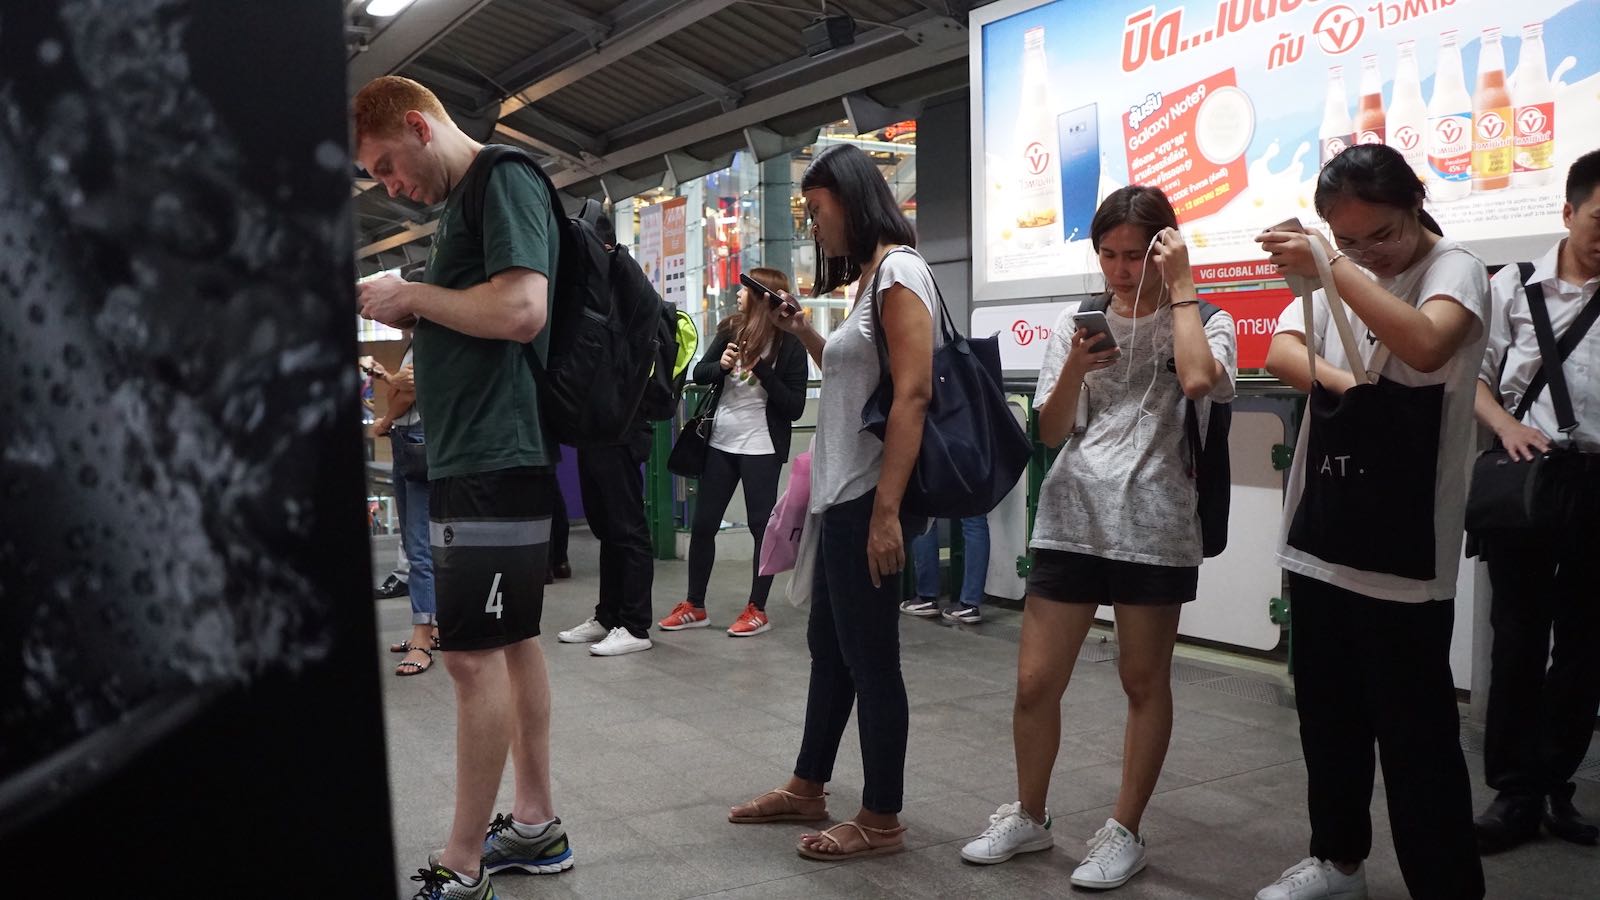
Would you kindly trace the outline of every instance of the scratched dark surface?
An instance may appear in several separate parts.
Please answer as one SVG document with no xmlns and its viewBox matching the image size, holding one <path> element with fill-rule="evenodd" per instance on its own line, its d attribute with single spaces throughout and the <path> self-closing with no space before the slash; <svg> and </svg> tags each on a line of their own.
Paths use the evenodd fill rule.
<svg viewBox="0 0 1600 900">
<path fill-rule="evenodd" d="M 373 630 L 363 506 L 354 333 L 344 54 L 339 0 L 194 0 L 0 0 L 0 510 L 0 622 L 0 820 L 20 807 L 9 827 L 137 777 L 159 782 L 161 758 L 180 765 L 193 745 L 260 764 L 233 716 L 288 723 L 345 722 L 345 734 L 281 736 L 274 753 L 345 737 L 384 788 L 376 675 L 368 664 Z"/>
</svg>

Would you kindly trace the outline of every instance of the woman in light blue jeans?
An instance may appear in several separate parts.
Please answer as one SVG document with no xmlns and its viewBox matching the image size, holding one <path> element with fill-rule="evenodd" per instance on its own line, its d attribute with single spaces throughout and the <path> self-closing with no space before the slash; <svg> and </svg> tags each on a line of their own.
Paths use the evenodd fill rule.
<svg viewBox="0 0 1600 900">
<path fill-rule="evenodd" d="M 901 612 L 923 618 L 940 614 L 946 622 L 976 624 L 982 621 L 981 609 L 988 567 L 989 547 L 989 532 L 987 516 L 976 516 L 961 519 L 960 524 L 963 541 L 963 577 L 958 600 L 941 613 L 937 603 L 940 585 L 939 550 L 940 545 L 937 525 L 912 541 L 917 596 L 901 603 Z"/>
<path fill-rule="evenodd" d="M 409 638 L 391 645 L 390 651 L 407 654 L 395 669 L 398 676 L 418 675 L 428 670 L 433 662 L 432 652 L 436 645 L 436 611 L 428 520 L 429 487 L 425 459 L 425 438 L 420 413 L 414 409 L 416 394 L 409 348 L 401 368 L 391 375 L 374 363 L 374 377 L 385 381 L 390 387 L 386 412 L 372 427 L 374 436 L 388 435 L 391 441 L 392 459 L 391 479 L 396 509 L 401 525 L 402 546 L 410 565 L 408 584 L 412 613 L 412 633 Z"/>
</svg>

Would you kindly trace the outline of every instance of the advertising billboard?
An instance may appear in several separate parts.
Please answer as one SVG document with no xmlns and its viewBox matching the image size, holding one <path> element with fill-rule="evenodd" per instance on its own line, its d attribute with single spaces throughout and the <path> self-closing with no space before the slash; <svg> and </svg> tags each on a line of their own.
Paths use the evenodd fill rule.
<svg viewBox="0 0 1600 900">
<path fill-rule="evenodd" d="M 1353 143 L 1384 142 L 1401 151 L 1428 186 L 1430 211 L 1446 231 L 1494 264 L 1534 257 L 1560 233 L 1565 169 L 1578 155 L 1600 147 L 1599 0 L 1531 0 L 1513 5 L 1483 0 L 1211 0 L 1186 4 L 1016 0 L 979 8 L 972 16 L 975 298 L 981 301 L 1059 296 L 1098 291 L 1102 284 L 1087 233 L 1094 209 L 1107 194 L 1130 183 L 1160 186 L 1172 200 L 1196 265 L 1247 271 L 1263 258 L 1252 237 L 1289 216 L 1315 223 L 1312 192 L 1321 163 Z"/>
</svg>

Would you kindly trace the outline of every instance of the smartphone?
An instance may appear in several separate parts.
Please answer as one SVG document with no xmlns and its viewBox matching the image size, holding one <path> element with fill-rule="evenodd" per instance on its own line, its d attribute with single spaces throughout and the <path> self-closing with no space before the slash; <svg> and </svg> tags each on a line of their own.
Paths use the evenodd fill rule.
<svg viewBox="0 0 1600 900">
<path fill-rule="evenodd" d="M 1090 232 L 1090 223 L 1097 208 L 1101 172 L 1097 104 L 1090 104 L 1060 114 L 1057 119 L 1059 149 L 1063 239 L 1068 242 L 1086 240 Z"/>
<path fill-rule="evenodd" d="M 769 288 L 752 278 L 749 274 L 741 272 L 739 277 L 741 284 L 757 297 L 764 297 L 775 310 L 782 310 L 793 307 L 782 296 L 774 292 Z"/>
<path fill-rule="evenodd" d="M 1111 332 L 1109 322 L 1103 310 L 1074 313 L 1073 319 L 1075 326 L 1088 332 L 1090 340 L 1089 349 L 1093 352 L 1101 352 L 1115 348 L 1117 344 Z M 1098 341 L 1092 340 L 1098 336 Z"/>
<path fill-rule="evenodd" d="M 1307 233 L 1301 221 L 1296 217 L 1292 217 L 1264 230 L 1268 232 L 1291 232 L 1303 234 Z"/>
</svg>

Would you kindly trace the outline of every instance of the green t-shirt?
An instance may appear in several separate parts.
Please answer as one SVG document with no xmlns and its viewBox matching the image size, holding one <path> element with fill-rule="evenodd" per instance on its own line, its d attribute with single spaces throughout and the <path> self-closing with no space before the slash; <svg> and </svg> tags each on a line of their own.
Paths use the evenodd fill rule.
<svg viewBox="0 0 1600 900">
<path fill-rule="evenodd" d="M 414 353 L 418 403 L 427 426 L 427 450 L 430 479 L 488 472 L 517 467 L 554 465 L 557 451 L 543 433 L 536 387 L 525 357 L 525 346 L 515 341 L 477 338 L 422 320 L 415 330 Z M 460 187 L 448 196 L 430 252 L 426 273 L 427 283 L 457 290 L 475 287 L 507 268 L 522 267 L 547 275 L 552 297 L 559 255 L 557 222 L 549 194 L 541 180 L 524 166 L 508 162 L 495 166 L 488 181 L 480 238 L 474 241 L 466 224 Z M 548 325 L 532 343 L 540 358 L 545 359 L 550 338 Z"/>
</svg>

